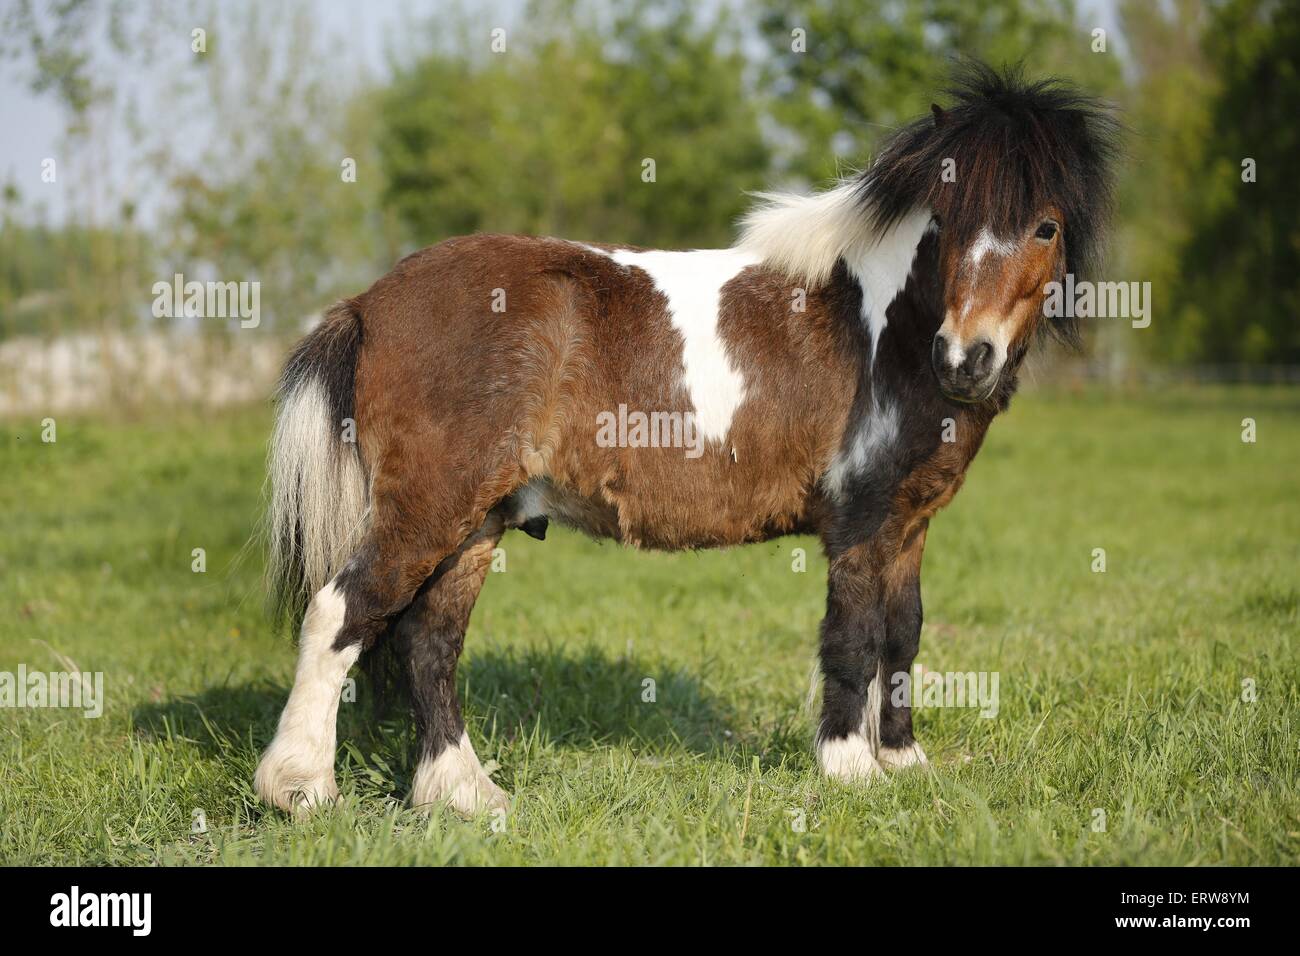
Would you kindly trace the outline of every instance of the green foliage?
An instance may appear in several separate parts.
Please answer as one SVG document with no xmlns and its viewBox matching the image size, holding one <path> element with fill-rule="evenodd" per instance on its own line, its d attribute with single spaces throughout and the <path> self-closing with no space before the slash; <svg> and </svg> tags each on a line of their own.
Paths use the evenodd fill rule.
<svg viewBox="0 0 1300 956">
<path fill-rule="evenodd" d="M 1152 325 L 1129 339 L 1149 356 L 1186 361 L 1195 358 L 1196 329 L 1172 308 L 1173 294 L 1181 281 L 1179 251 L 1190 233 L 1189 213 L 1202 187 L 1196 166 L 1210 132 L 1209 107 L 1217 82 L 1204 60 L 1201 42 L 1210 14 L 1202 0 L 1179 0 L 1169 5 L 1129 0 L 1120 7 L 1124 31 L 1136 71 L 1125 94 L 1126 121 L 1132 132 L 1119 199 L 1120 220 L 1110 255 L 1116 280 L 1151 282 L 1154 302 Z"/>
<path fill-rule="evenodd" d="M 1180 324 L 1185 327 L 1183 354 L 1204 362 L 1300 362 L 1300 180 L 1296 173 L 1300 144 L 1296 123 L 1300 113 L 1300 72 L 1295 55 L 1300 48 L 1300 5 L 1262 0 L 1230 0 L 1217 7 L 1204 35 L 1205 57 L 1219 85 L 1208 114 L 1207 137 L 1196 155 L 1194 199 L 1190 201 L 1190 233 L 1180 252 L 1178 280 L 1171 291 Z M 1254 159 L 1257 181 L 1243 182 L 1243 161 Z"/>
<path fill-rule="evenodd" d="M 24 65 L 17 74 L 64 110 L 68 138 L 60 171 L 96 209 L 75 208 L 65 236 L 24 205 L 40 192 L 6 188 L 0 250 L 0 334 L 130 325 L 147 308 L 152 281 L 173 274 L 261 281 L 266 327 L 291 326 L 341 295 L 361 290 L 405 251 L 469 231 L 521 232 L 672 247 L 725 245 L 751 191 L 783 183 L 811 187 L 867 162 L 885 134 L 936 99 L 955 58 L 973 55 L 999 64 L 1023 61 L 1029 75 L 1058 74 L 1123 105 L 1130 136 L 1106 278 L 1152 282 L 1153 320 L 1148 330 L 1093 322 L 1090 352 L 1182 363 L 1300 362 L 1300 233 L 1296 176 L 1297 4 L 1258 0 L 1118 0 L 1119 31 L 1095 52 L 1093 5 L 1066 0 L 925 0 L 867 4 L 842 0 L 749 0 L 703 5 L 683 0 L 537 0 L 496 13 L 465 2 L 410 30 L 389 79 L 377 81 L 345 68 L 355 51 L 328 47 L 310 2 L 210 5 L 197 20 L 209 24 L 209 52 L 193 56 L 186 42 L 194 11 L 81 0 L 45 7 L 19 0 L 2 15 L 0 59 Z M 131 194 L 113 196 L 97 153 L 112 129 L 126 129 L 139 142 Z M 123 77 L 134 75 L 157 94 L 142 115 Z M 1258 182 L 1241 182 L 1241 160 L 1257 161 Z M 342 182 L 340 162 L 355 159 L 357 182 Z M 504 52 L 491 49 L 495 24 L 506 28 Z M 656 181 L 643 181 L 648 158 Z"/>
<path fill-rule="evenodd" d="M 150 257 L 150 238 L 129 224 L 107 227 L 30 225 L 15 218 L 7 203 L 0 221 L 0 342 L 16 335 L 46 335 L 98 329 L 108 324 L 118 328 L 130 328 L 144 312 L 138 290 L 144 283 L 144 269 Z"/>
<path fill-rule="evenodd" d="M 691 3 L 623 0 L 613 5 L 543 2 L 530 9 L 530 30 L 507 34 L 505 52 L 492 53 L 483 16 L 451 21 L 440 15 L 431 52 L 401 69 L 382 99 L 383 128 L 379 142 L 387 183 L 384 196 L 420 245 L 470 231 L 520 232 L 668 246 L 728 244 L 732 222 L 747 205 L 743 191 L 763 186 L 769 162 L 755 104 L 743 85 L 744 62 L 725 18 L 705 19 Z M 645 181 L 646 159 L 654 161 L 654 182 Z"/>
<path fill-rule="evenodd" d="M 203 59 L 206 82 L 198 99 L 205 104 L 208 120 L 220 133 L 221 153 L 208 153 L 198 162 L 175 162 L 166 167 L 176 201 L 167 225 L 176 242 L 168 249 L 162 274 L 187 270 L 193 273 L 218 268 L 225 278 L 262 281 L 262 307 L 269 325 L 293 328 L 339 296 L 354 293 L 390 267 L 400 247 L 395 220 L 380 207 L 381 176 L 374 147 L 379 131 L 371 90 L 348 90 L 343 78 L 324 67 L 330 56 L 306 7 L 250 7 L 227 26 L 242 42 L 215 44 Z M 343 162 L 355 161 L 355 181 L 345 180 Z"/>
<path fill-rule="evenodd" d="M 997 65 L 1024 63 L 1030 74 L 1051 73 L 1075 78 L 1086 88 L 1101 95 L 1119 88 L 1119 69 L 1115 55 L 1092 53 L 1090 29 L 1076 19 L 1074 5 L 1066 0 L 928 0 L 904 4 L 861 4 L 827 0 L 762 0 L 759 20 L 768 51 L 763 73 L 774 104 L 774 115 L 796 138 L 788 161 L 792 172 L 817 183 L 835 176 L 841 167 L 864 168 L 876 146 L 891 129 L 929 109 L 960 57 L 975 57 Z"/>
</svg>

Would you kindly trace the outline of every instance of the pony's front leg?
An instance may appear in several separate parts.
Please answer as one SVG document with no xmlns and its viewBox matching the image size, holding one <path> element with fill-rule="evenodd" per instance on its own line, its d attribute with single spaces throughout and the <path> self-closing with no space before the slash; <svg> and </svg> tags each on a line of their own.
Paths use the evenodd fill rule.
<svg viewBox="0 0 1300 956">
<path fill-rule="evenodd" d="M 338 794 L 334 771 L 339 697 L 350 668 L 384 631 L 389 619 L 408 606 L 417 588 L 437 564 L 412 549 L 380 548 L 373 530 L 338 574 L 313 597 L 304 619 L 295 681 L 274 737 L 255 771 L 254 790 L 264 801 L 285 810 L 298 811 L 333 801 Z"/>
<path fill-rule="evenodd" d="M 825 775 L 848 782 L 869 781 L 884 776 L 875 755 L 879 742 L 879 719 L 881 711 L 882 665 L 886 634 L 882 579 L 870 548 L 861 543 L 831 555 L 826 615 L 821 626 L 820 661 L 824 681 L 823 712 L 817 735 L 817 759 Z"/>
<path fill-rule="evenodd" d="M 911 702 L 912 684 L 910 671 L 919 648 L 922 623 L 922 608 L 920 588 L 920 566 L 928 522 L 922 522 L 912 530 L 883 574 L 886 629 L 880 726 L 880 745 L 877 751 L 877 761 L 889 770 L 927 764 L 926 755 L 913 736 Z"/>
</svg>

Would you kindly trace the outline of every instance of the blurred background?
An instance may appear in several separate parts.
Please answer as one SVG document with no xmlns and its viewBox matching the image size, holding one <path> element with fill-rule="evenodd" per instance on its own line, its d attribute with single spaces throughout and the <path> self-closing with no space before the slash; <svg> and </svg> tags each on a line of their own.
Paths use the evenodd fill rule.
<svg viewBox="0 0 1300 956">
<path fill-rule="evenodd" d="M 1119 105 L 1131 130 L 1105 279 L 1152 283 L 1151 327 L 1114 319 L 1091 321 L 1083 356 L 1040 355 L 1027 384 L 1090 379 L 1129 385 L 1165 380 L 1300 381 L 1300 233 L 1295 116 L 1300 115 L 1300 3 L 1257 0 L 926 0 L 862 3 L 831 0 L 539 0 L 490 4 L 452 0 L 165 3 L 158 0 L 5 0 L 0 38 L 0 415 L 80 408 L 128 409 L 165 400 L 215 404 L 264 397 L 285 348 L 333 299 L 362 290 L 406 252 L 462 232 L 513 231 L 670 247 L 725 246 L 750 191 L 775 186 L 812 189 L 867 162 L 884 135 L 934 100 L 955 55 L 1026 64 L 1029 74 L 1059 73 Z M 243 329 L 237 320 L 154 318 L 152 285 L 177 273 L 189 280 L 260 281 L 261 325 Z M 655 159 L 656 183 L 641 181 L 646 157 Z M 1254 159 L 1255 182 L 1242 183 L 1242 162 Z"/>
</svg>

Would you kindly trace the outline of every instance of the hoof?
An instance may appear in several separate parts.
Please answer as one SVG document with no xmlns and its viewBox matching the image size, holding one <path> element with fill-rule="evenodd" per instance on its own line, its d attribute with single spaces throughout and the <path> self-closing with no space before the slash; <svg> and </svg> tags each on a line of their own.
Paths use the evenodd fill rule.
<svg viewBox="0 0 1300 956">
<path fill-rule="evenodd" d="M 928 760 L 921 746 L 915 741 L 907 745 L 897 748 L 881 747 L 877 755 L 878 762 L 884 767 L 891 770 L 898 770 L 913 767 L 923 767 L 928 766 Z"/>
<path fill-rule="evenodd" d="M 277 754 L 274 744 L 262 758 L 254 777 L 254 790 L 264 802 L 296 815 L 304 815 L 318 807 L 331 804 L 337 800 L 339 794 L 332 766 L 325 771 L 306 769 L 289 755 Z"/>
<path fill-rule="evenodd" d="M 867 740 L 861 735 L 855 733 L 843 738 L 820 740 L 817 747 L 818 762 L 826 777 L 847 783 L 868 783 L 885 779 L 885 774 L 877 761 Z"/>
<path fill-rule="evenodd" d="M 412 807 L 426 812 L 439 805 L 448 805 L 463 816 L 473 816 L 480 813 L 497 810 L 508 811 L 510 802 L 509 795 L 492 781 L 480 764 L 467 735 L 463 734 L 457 744 L 447 746 L 434 758 L 423 757 L 417 769 L 412 789 Z"/>
</svg>

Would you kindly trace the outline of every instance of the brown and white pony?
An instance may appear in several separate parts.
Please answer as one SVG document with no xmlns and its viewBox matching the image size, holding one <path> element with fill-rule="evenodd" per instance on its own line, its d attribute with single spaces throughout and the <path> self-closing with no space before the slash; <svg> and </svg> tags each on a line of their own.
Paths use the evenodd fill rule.
<svg viewBox="0 0 1300 956">
<path fill-rule="evenodd" d="M 497 542 L 509 528 L 543 536 L 547 519 L 639 547 L 669 550 L 737 545 L 799 532 L 820 535 L 830 563 L 827 609 L 820 635 L 825 704 L 815 743 L 819 764 L 830 778 L 863 782 L 927 759 L 913 736 L 911 710 L 880 691 L 889 674 L 909 672 L 921 633 L 920 570 L 928 520 L 955 495 L 993 417 L 1009 404 L 1022 358 L 1043 319 L 1044 284 L 1080 270 L 1093 257 L 1108 204 L 1115 123 L 1103 108 L 1058 81 L 1035 82 L 972 65 L 951 92 L 954 103 L 897 131 L 865 173 L 817 196 L 765 195 L 729 250 L 665 251 L 522 236 L 480 235 L 451 239 L 407 257 L 363 294 L 334 307 L 287 361 L 270 456 L 271 566 L 279 595 L 291 610 L 305 608 L 296 678 L 276 734 L 255 774 L 256 793 L 282 809 L 307 807 L 335 797 L 336 717 L 341 685 L 357 659 L 385 643 L 403 659 L 421 741 L 411 803 L 448 803 L 463 813 L 507 805 L 507 795 L 483 772 L 460 715 L 454 675 L 469 618 Z"/>
</svg>

